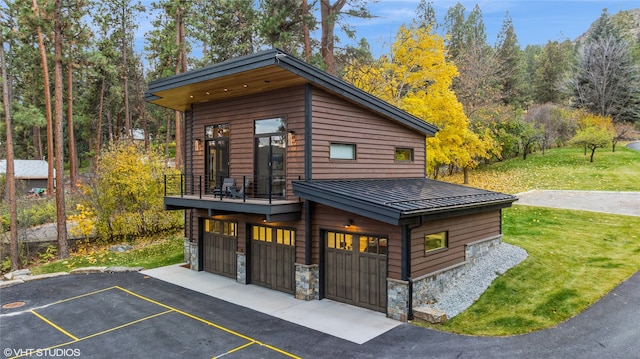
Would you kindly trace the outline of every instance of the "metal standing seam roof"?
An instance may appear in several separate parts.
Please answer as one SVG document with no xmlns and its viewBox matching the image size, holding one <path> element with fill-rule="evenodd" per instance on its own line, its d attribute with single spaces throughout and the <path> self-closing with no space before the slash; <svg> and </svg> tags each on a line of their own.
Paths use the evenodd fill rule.
<svg viewBox="0 0 640 359">
<path fill-rule="evenodd" d="M 401 219 L 429 214 L 441 213 L 480 207 L 496 206 L 507 207 L 517 200 L 516 196 L 423 178 L 403 178 L 399 179 L 371 179 L 294 181 L 293 186 L 295 194 L 302 198 L 397 225 Z"/>
</svg>

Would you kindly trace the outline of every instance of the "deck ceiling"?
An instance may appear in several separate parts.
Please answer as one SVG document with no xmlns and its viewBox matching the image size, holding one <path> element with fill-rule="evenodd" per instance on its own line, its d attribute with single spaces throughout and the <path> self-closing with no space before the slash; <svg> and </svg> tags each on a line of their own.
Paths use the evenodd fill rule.
<svg viewBox="0 0 640 359">
<path fill-rule="evenodd" d="M 305 84 L 308 80 L 278 66 L 272 65 L 230 75 L 181 86 L 153 93 L 157 97 L 149 102 L 183 112 L 189 110 L 191 105 L 199 103 L 249 95 L 289 87 Z"/>
</svg>

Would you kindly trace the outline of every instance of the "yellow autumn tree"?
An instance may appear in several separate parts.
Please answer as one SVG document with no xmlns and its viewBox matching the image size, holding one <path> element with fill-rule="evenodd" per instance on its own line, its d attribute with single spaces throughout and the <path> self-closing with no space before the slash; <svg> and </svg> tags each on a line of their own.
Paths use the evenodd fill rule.
<svg viewBox="0 0 640 359">
<path fill-rule="evenodd" d="M 398 32 L 390 54 L 383 56 L 374 64 L 364 64 L 356 63 L 346 69 L 344 78 L 360 88 L 419 118 L 437 126 L 439 130 L 435 136 L 427 139 L 427 172 L 436 178 L 440 167 L 452 164 L 460 168 L 466 169 L 475 167 L 479 158 L 489 158 L 488 153 L 494 145 L 491 139 L 482 140 L 470 129 L 470 121 L 464 113 L 462 105 L 451 88 L 453 78 L 457 76 L 458 72 L 454 64 L 446 60 L 446 50 L 444 39 L 433 32 L 431 27 L 414 26 L 410 27 L 402 26 Z"/>
</svg>

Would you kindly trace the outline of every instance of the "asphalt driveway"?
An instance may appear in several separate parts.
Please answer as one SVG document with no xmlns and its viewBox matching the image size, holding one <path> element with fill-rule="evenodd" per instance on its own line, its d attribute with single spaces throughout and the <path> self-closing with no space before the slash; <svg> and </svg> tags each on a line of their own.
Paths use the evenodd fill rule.
<svg viewBox="0 0 640 359">
<path fill-rule="evenodd" d="M 0 289 L 0 340 L 3 352 L 2 357 L 59 357 L 104 358 L 122 357 L 133 358 L 207 358 L 217 357 L 244 358 L 282 358 L 293 357 L 316 358 L 596 358 L 631 358 L 640 353 L 638 324 L 640 320 L 640 272 L 633 276 L 583 313 L 555 328 L 521 336 L 496 338 L 461 336 L 403 324 L 363 344 L 357 344 L 322 333 L 137 273 L 117 273 L 63 276 Z M 28 352 L 35 349 L 46 349 L 41 353 Z"/>
</svg>

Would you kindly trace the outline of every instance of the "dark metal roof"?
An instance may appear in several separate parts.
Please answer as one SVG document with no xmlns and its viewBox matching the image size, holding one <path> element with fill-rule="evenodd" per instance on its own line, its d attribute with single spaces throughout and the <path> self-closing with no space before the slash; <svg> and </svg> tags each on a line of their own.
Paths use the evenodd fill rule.
<svg viewBox="0 0 640 359">
<path fill-rule="evenodd" d="M 447 213 L 453 215 L 460 211 L 489 207 L 494 208 L 501 208 L 508 207 L 518 198 L 511 195 L 422 178 L 404 178 L 400 179 L 370 179 L 293 181 L 294 193 L 301 198 L 385 222 L 398 225 L 404 222 L 408 219 Z"/>
<path fill-rule="evenodd" d="M 265 90 L 301 83 L 308 83 L 337 95 L 428 136 L 434 135 L 437 131 L 437 127 L 398 108 L 342 80 L 304 62 L 278 49 L 269 50 L 238 58 L 150 82 L 145 95 L 146 101 L 185 112 L 190 104 L 207 101 L 206 97 L 197 95 L 203 92 L 212 97 L 221 95 L 216 86 L 223 84 L 225 95 L 230 97 L 246 95 L 251 90 Z M 245 82 L 252 82 L 242 91 L 230 91 L 228 83 L 243 84 Z M 175 97 L 181 97 L 178 101 Z"/>
</svg>

